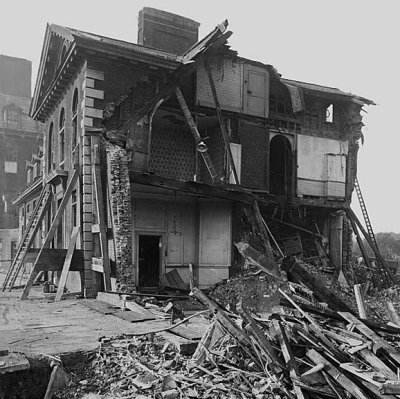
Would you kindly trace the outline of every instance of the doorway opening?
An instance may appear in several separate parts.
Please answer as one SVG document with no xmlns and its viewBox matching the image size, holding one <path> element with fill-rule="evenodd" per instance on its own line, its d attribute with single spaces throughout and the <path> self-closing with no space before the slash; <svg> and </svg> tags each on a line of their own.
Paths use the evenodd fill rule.
<svg viewBox="0 0 400 399">
<path fill-rule="evenodd" d="M 139 287 L 159 287 L 160 269 L 160 265 L 161 239 L 161 235 L 139 235 L 138 250 L 139 279 Z"/>
<path fill-rule="evenodd" d="M 289 140 L 282 135 L 275 135 L 270 142 L 270 152 L 269 159 L 270 175 L 269 180 L 270 194 L 291 196 L 293 193 L 293 167 L 294 155 Z"/>
</svg>

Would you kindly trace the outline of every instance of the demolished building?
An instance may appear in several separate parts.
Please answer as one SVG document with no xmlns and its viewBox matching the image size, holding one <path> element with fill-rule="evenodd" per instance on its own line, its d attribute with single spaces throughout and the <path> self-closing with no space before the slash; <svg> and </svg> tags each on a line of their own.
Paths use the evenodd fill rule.
<svg viewBox="0 0 400 399">
<path fill-rule="evenodd" d="M 144 8 L 139 15 L 138 45 L 56 25 L 47 26 L 31 112 L 32 118 L 45 124 L 43 191 L 34 213 L 39 216 L 25 231 L 17 261 L 23 262 L 26 256 L 22 243 L 28 244 L 30 235 L 40 223 L 45 236 L 41 249 L 36 249 L 32 272 L 24 293 L 25 298 L 40 270 L 48 270 L 54 259 L 51 253 L 68 258 L 67 248 L 75 249 L 67 284 L 69 290 L 83 289 L 87 298 L 102 290 L 122 290 L 147 289 L 171 284 L 168 278 L 175 269 L 186 284 L 189 280 L 190 270 L 195 270 L 196 286 L 207 287 L 242 270 L 243 262 L 233 243 L 240 241 L 250 241 L 268 251 L 281 250 L 286 254 L 304 253 L 309 257 L 326 252 L 339 271 L 349 254 L 346 213 L 349 208 L 357 171 L 357 155 L 362 126 L 361 109 L 373 101 L 337 89 L 283 78 L 273 66 L 240 57 L 228 44 L 227 22 L 217 26 L 209 35 L 198 42 L 198 22 L 151 8 Z M 259 233 L 268 228 L 276 241 L 272 249 Z M 282 232 L 280 226 L 295 229 Z M 61 272 L 62 263 L 54 270 Z"/>
</svg>

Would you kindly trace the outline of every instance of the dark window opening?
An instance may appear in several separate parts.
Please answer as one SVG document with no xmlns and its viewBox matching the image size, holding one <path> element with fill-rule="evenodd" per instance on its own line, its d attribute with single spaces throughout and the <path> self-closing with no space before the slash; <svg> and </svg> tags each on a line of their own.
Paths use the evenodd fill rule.
<svg viewBox="0 0 400 399">
<path fill-rule="evenodd" d="M 159 285 L 160 267 L 160 250 L 161 236 L 151 235 L 139 235 L 139 242 L 139 286 L 144 287 L 156 287 Z"/>
<path fill-rule="evenodd" d="M 63 107 L 60 112 L 59 125 L 59 137 L 60 157 L 60 167 L 63 168 L 65 156 L 65 111 Z"/>
<path fill-rule="evenodd" d="M 75 151 L 75 148 L 78 143 L 78 91 L 79 90 L 75 89 L 73 97 L 72 108 L 72 125 L 73 129 L 72 134 L 72 151 Z"/>
<path fill-rule="evenodd" d="M 281 135 L 276 135 L 271 139 L 270 146 L 269 166 L 270 168 L 270 190 L 271 194 L 289 196 L 293 194 L 293 167 L 294 157 L 289 140 L 285 137 Z"/>
<path fill-rule="evenodd" d="M 53 127 L 53 123 L 52 121 L 49 128 L 48 139 L 48 159 L 47 157 L 48 165 L 48 172 L 49 172 L 54 169 L 55 166 L 54 161 L 54 142 Z"/>
</svg>

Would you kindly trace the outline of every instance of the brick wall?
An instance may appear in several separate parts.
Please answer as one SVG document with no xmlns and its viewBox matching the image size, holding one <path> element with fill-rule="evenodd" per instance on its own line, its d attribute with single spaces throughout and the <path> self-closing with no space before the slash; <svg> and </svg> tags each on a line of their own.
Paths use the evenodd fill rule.
<svg viewBox="0 0 400 399">
<path fill-rule="evenodd" d="M 113 237 L 115 244 L 115 256 L 117 279 L 117 289 L 124 291 L 134 290 L 136 285 L 136 278 L 132 260 L 133 256 L 132 240 L 133 222 L 130 183 L 128 169 L 128 156 L 127 151 L 111 144 L 107 143 L 107 152 L 108 184 L 109 188 L 111 209 L 110 215 L 112 220 L 111 224 L 114 228 L 113 233 Z"/>
<path fill-rule="evenodd" d="M 215 57 L 209 59 L 209 65 L 212 71 L 213 78 L 216 88 L 219 101 L 222 109 L 230 110 L 240 112 L 243 110 L 243 63 L 236 58 L 232 57 Z M 197 91 L 196 98 L 199 105 L 214 107 L 214 103 L 207 72 L 203 64 L 198 66 L 197 75 Z"/>
</svg>

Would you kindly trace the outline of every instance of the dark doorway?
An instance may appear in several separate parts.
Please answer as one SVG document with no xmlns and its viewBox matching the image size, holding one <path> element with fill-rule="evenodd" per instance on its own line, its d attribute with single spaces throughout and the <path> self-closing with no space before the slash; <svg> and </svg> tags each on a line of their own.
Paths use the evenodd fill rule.
<svg viewBox="0 0 400 399">
<path fill-rule="evenodd" d="M 281 134 L 273 137 L 270 143 L 270 149 L 269 164 L 270 176 L 269 180 L 270 186 L 270 194 L 292 196 L 293 187 L 292 189 L 293 182 L 293 165 L 294 157 L 289 140 Z"/>
<path fill-rule="evenodd" d="M 159 283 L 160 267 L 160 250 L 161 236 L 151 235 L 139 235 L 139 286 L 144 287 L 158 287 Z"/>
</svg>

